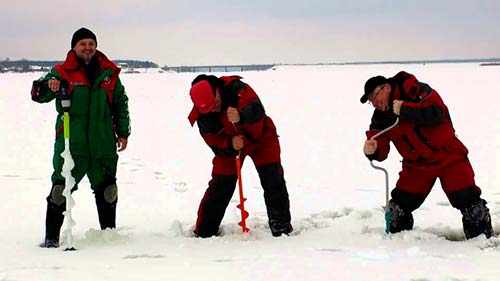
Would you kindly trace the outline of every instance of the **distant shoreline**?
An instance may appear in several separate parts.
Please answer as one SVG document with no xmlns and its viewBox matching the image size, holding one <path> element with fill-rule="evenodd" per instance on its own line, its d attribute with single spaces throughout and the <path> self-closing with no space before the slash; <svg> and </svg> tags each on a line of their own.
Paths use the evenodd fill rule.
<svg viewBox="0 0 500 281">
<path fill-rule="evenodd" d="M 370 65 L 399 64 L 399 65 L 422 64 L 448 64 L 471 63 L 477 63 L 481 66 L 496 66 L 500 65 L 500 58 L 480 58 L 476 59 L 451 59 L 429 60 L 397 60 L 375 61 L 339 62 L 309 63 L 285 63 L 265 64 L 225 65 L 197 65 L 165 66 L 161 67 L 157 64 L 151 61 L 131 60 L 113 60 L 127 73 L 139 73 L 138 69 L 161 69 L 161 71 L 188 72 L 219 72 L 252 71 L 262 71 L 275 68 L 277 66 L 335 66 Z M 55 64 L 62 63 L 62 61 L 39 60 L 9 60 L 0 61 L 0 73 L 11 72 L 48 72 Z"/>
<path fill-rule="evenodd" d="M 185 64 L 175 65 L 165 65 L 164 67 L 215 67 L 247 65 L 327 65 L 358 65 L 381 64 L 422 64 L 445 63 L 500 63 L 500 57 L 494 58 L 483 58 L 461 59 L 433 59 L 411 60 L 390 60 L 368 61 L 349 61 L 306 63 L 280 63 L 276 62 L 272 63 L 262 63 L 240 64 L 205 64 L 189 65 Z M 27 64 L 45 66 L 50 66 L 63 62 L 59 60 L 43 60 L 27 59 L 11 60 L 7 59 L 0 62 L 0 65 L 21 64 Z M 163 67 L 152 61 L 143 60 L 118 59 L 113 61 L 116 63 L 136 67 L 153 68 Z"/>
<path fill-rule="evenodd" d="M 345 62 L 335 62 L 325 63 L 303 64 L 277 64 L 280 65 L 362 65 L 385 64 L 429 64 L 452 63 L 471 63 L 494 64 L 500 64 L 500 58 L 478 58 L 474 59 L 447 59 L 425 60 L 398 60 L 376 61 L 367 61 Z"/>
</svg>

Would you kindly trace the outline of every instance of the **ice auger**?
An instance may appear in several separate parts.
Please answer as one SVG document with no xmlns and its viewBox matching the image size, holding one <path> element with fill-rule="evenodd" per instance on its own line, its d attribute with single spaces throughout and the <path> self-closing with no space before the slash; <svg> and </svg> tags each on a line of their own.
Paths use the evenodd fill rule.
<svg viewBox="0 0 500 281">
<path fill-rule="evenodd" d="M 391 223 L 391 219 L 392 215 L 390 214 L 391 210 L 388 210 L 389 198 L 389 178 L 388 173 L 386 169 L 380 166 L 375 165 L 371 159 L 370 164 L 373 168 L 374 168 L 383 172 L 384 172 L 385 176 L 385 187 L 386 185 L 385 194 L 385 205 L 383 208 L 385 212 L 385 220 L 386 224 L 385 229 L 386 233 L 389 233 L 389 226 Z M 372 140 L 376 139 L 376 138 L 385 133 L 393 128 L 398 125 L 399 120 L 399 116 L 392 125 L 379 132 L 370 138 Z"/>
<path fill-rule="evenodd" d="M 241 171 L 241 153 L 239 153 L 236 157 L 235 161 L 238 180 L 238 186 L 240 203 L 237 206 L 238 210 L 239 208 L 241 212 L 241 220 L 238 224 L 241 226 L 243 233 L 247 233 L 249 232 L 249 228 L 247 228 L 246 224 L 246 220 L 249 216 L 249 213 L 245 210 L 244 203 L 246 200 L 243 195 L 243 189 Z"/>
<path fill-rule="evenodd" d="M 63 117 L 64 139 L 65 144 L 64 149 L 60 156 L 64 159 L 62 170 L 62 175 L 65 179 L 65 187 L 63 193 L 66 199 L 66 210 L 64 213 L 65 226 L 64 230 L 65 244 L 66 246 L 65 251 L 72 251 L 76 250 L 73 244 L 73 240 L 72 229 L 75 224 L 73 219 L 71 210 L 75 204 L 71 194 L 71 190 L 75 184 L 75 180 L 70 171 L 74 168 L 74 162 L 70 150 L 70 122 L 69 111 L 71 107 L 71 100 L 69 95 L 67 92 L 65 87 L 61 86 L 60 92 L 58 97 L 60 100 L 64 113 Z"/>
</svg>

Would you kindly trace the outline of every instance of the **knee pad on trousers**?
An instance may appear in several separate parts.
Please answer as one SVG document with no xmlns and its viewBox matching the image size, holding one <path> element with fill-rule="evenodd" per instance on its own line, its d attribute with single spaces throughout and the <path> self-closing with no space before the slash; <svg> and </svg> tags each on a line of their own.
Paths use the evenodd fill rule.
<svg viewBox="0 0 500 281">
<path fill-rule="evenodd" d="M 58 206 L 62 206 L 66 201 L 64 196 L 63 193 L 65 186 L 63 185 L 53 185 L 49 197 L 50 203 L 52 203 Z"/>
<path fill-rule="evenodd" d="M 404 230 L 412 230 L 414 223 L 413 217 L 410 211 L 405 211 L 402 207 L 392 200 L 390 200 L 388 205 L 386 208 L 385 213 L 386 229 L 386 233 L 395 233 L 400 232 Z"/>
<path fill-rule="evenodd" d="M 467 239 L 471 239 L 484 233 L 487 238 L 489 238 L 494 235 L 494 233 L 491 222 L 491 218 L 489 210 L 486 206 L 487 202 L 481 198 L 478 202 L 460 210 L 463 216 L 462 219 L 464 232 Z"/>
<path fill-rule="evenodd" d="M 108 185 L 108 186 L 104 188 L 103 193 L 104 200 L 108 203 L 111 204 L 117 201 L 117 197 L 118 193 L 117 186 L 116 184 L 111 184 L 113 185 Z"/>
</svg>

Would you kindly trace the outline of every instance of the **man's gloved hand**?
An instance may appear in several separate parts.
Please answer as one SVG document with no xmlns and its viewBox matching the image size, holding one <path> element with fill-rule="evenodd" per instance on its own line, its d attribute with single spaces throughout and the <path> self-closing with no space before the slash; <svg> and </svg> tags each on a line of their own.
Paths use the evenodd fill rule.
<svg viewBox="0 0 500 281">
<path fill-rule="evenodd" d="M 369 139 L 365 141 L 363 150 L 366 156 L 367 155 L 373 155 L 377 149 L 378 145 L 376 140 Z"/>
<path fill-rule="evenodd" d="M 238 111 L 237 108 L 232 107 L 228 107 L 227 110 L 227 117 L 230 122 L 234 124 L 234 123 L 238 123 L 240 120 L 240 116 Z"/>
<path fill-rule="evenodd" d="M 403 101 L 399 100 L 394 100 L 393 103 L 393 112 L 397 115 L 399 116 L 400 115 L 400 111 Z"/>
<path fill-rule="evenodd" d="M 127 138 L 122 137 L 118 137 L 117 140 L 117 147 L 119 152 L 120 152 L 126 149 L 127 148 L 128 140 Z"/>
<path fill-rule="evenodd" d="M 42 82 L 40 80 L 36 80 L 32 82 L 31 96 L 33 101 L 36 101 L 38 98 L 40 94 L 40 91 L 42 87 Z"/>
<path fill-rule="evenodd" d="M 59 91 L 61 82 L 55 78 L 52 78 L 48 80 L 48 86 L 51 91 L 55 93 L 57 93 Z"/>
<path fill-rule="evenodd" d="M 244 139 L 242 135 L 232 136 L 232 144 L 233 148 L 237 151 L 241 150 L 244 146 Z"/>
</svg>

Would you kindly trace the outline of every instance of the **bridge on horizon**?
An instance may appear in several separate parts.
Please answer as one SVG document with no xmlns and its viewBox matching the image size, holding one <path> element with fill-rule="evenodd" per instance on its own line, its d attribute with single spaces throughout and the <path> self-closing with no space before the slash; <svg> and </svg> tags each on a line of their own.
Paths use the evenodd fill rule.
<svg viewBox="0 0 500 281">
<path fill-rule="evenodd" d="M 183 72 L 232 72 L 255 71 L 263 71 L 271 69 L 276 65 L 273 64 L 257 64 L 253 65 L 219 65 L 197 66 L 178 66 L 170 67 L 166 66 L 161 69 L 166 71 Z"/>
</svg>

